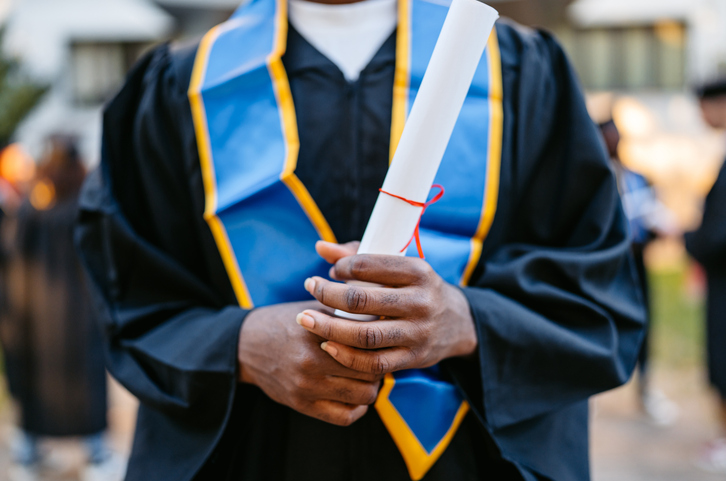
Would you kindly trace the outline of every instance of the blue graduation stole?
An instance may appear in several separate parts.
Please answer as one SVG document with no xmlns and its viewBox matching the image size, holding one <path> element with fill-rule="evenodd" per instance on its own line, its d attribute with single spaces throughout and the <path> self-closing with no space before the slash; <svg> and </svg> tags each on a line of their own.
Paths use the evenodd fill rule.
<svg viewBox="0 0 726 481">
<path fill-rule="evenodd" d="M 314 244 L 319 239 L 335 242 L 335 236 L 304 185 L 295 174 L 299 143 L 294 104 L 281 58 L 287 46 L 287 0 L 254 0 L 242 6 L 229 20 L 208 32 L 200 44 L 191 80 L 189 96 L 195 127 L 206 199 L 204 216 L 213 234 L 240 306 L 249 308 L 310 299 L 302 284 L 308 276 L 326 276 L 329 266 L 315 253 Z M 467 285 L 482 254 L 482 245 L 494 219 L 498 197 L 503 125 L 501 65 L 497 37 L 493 33 L 472 85 L 435 182 L 446 187 L 447 196 L 427 210 L 419 230 L 429 264 L 449 283 Z M 421 480 L 449 444 L 470 407 L 457 389 L 439 374 L 438 365 L 428 369 L 399 372 L 386 376 L 375 407 L 404 458 L 412 480 Z M 399 0 L 399 18 L 391 143 L 391 153 L 395 152 L 406 118 L 419 87 L 449 7 L 424 0 Z M 406 254 L 416 256 L 415 245 Z"/>
</svg>

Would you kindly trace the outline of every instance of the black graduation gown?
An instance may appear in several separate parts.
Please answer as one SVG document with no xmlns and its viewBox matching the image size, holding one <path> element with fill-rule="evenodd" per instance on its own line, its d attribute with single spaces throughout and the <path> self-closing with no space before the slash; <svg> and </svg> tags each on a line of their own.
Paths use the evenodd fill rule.
<svg viewBox="0 0 726 481">
<path fill-rule="evenodd" d="M 5 295 L 0 333 L 5 357 L 7 378 L 11 394 L 19 403 L 21 418 L 21 427 L 30 433 L 41 436 L 78 436 L 98 433 L 106 429 L 106 375 L 102 337 L 73 242 L 73 231 L 77 210 L 77 200 L 76 196 L 57 203 L 48 210 L 38 211 L 26 201 L 20 208 L 16 219 L 6 219 L 3 229 L 11 229 L 12 242 L 5 267 Z"/>
<path fill-rule="evenodd" d="M 726 164 L 724 164 L 714 185 L 706 199 L 702 223 L 699 229 L 686 235 L 686 249 L 706 270 L 707 280 L 707 347 L 709 378 L 724 399 L 726 399 Z"/>
<path fill-rule="evenodd" d="M 238 334 L 246 312 L 235 305 L 235 298 L 209 228 L 203 220 L 204 193 L 187 92 L 196 45 L 179 48 L 160 46 L 137 65 L 124 88 L 106 109 L 102 165 L 85 186 L 77 235 L 78 245 L 101 296 L 112 373 L 142 401 L 128 479 L 133 480 L 402 480 L 409 479 L 400 456 L 373 409 L 350 428 L 336 427 L 305 417 L 269 400 L 259 389 L 236 383 Z M 475 411 L 425 480 L 588 479 L 587 397 L 626 382 L 635 364 L 644 317 L 616 184 L 597 130 L 589 118 L 576 79 L 559 45 L 548 35 L 499 22 L 504 85 L 504 147 L 498 210 L 471 288 L 465 289 L 478 327 L 479 361 L 450 360 L 443 365 L 468 398 Z M 392 36 L 355 83 L 347 84 L 339 70 L 292 30 L 284 59 L 297 111 L 301 143 L 298 172 L 340 241 L 360 239 L 387 169 L 396 35 Z"/>
</svg>

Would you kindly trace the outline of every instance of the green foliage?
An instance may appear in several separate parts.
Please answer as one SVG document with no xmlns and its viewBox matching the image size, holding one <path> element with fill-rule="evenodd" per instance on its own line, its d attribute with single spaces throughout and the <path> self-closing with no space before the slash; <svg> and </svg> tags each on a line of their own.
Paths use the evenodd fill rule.
<svg viewBox="0 0 726 481">
<path fill-rule="evenodd" d="M 685 262 L 675 270 L 650 272 L 649 277 L 651 289 L 652 323 L 651 339 L 650 343 L 653 360 L 671 367 L 691 367 L 696 366 L 703 362 L 705 343 L 704 333 L 705 321 L 704 303 L 703 299 L 695 299 L 686 292 L 686 286 L 687 266 Z"/>
<path fill-rule="evenodd" d="M 9 58 L 4 55 L 0 55 L 0 148 L 6 146 L 20 123 L 39 101 L 47 90 L 47 86 L 37 84 L 32 81 L 23 73 L 19 59 Z M 4 31 L 0 30 L 0 52 L 3 51 L 2 40 L 4 36 Z"/>
</svg>

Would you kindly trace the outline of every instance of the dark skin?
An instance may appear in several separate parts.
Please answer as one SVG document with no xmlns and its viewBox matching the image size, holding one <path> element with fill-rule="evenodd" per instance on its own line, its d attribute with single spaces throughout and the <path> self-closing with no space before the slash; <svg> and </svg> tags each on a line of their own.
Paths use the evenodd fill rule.
<svg viewBox="0 0 726 481">
<path fill-rule="evenodd" d="M 361 418 L 376 399 L 381 380 L 385 374 L 401 370 L 430 367 L 447 358 L 471 356 L 476 350 L 478 341 L 468 302 L 460 290 L 441 279 L 426 262 L 420 259 L 390 256 L 356 255 L 358 243 L 339 245 L 319 241 L 315 248 L 323 258 L 332 264 L 331 277 L 339 281 L 356 280 L 375 283 L 386 287 L 368 287 L 352 286 L 315 277 L 306 281 L 304 286 L 318 301 L 277 305 L 253 310 L 246 319 L 241 330 L 238 355 L 241 381 L 256 385 L 272 399 L 301 413 L 332 424 L 347 426 Z M 335 307 L 349 312 L 381 316 L 381 321 L 359 322 L 332 317 Z"/>
<path fill-rule="evenodd" d="M 424 260 L 386 256 L 357 256 L 358 243 L 339 245 L 319 241 L 315 249 L 332 266 L 331 277 L 339 281 L 358 280 L 389 286 L 376 288 L 348 286 L 318 278 L 308 279 L 304 285 L 317 301 L 269 306 L 254 310 L 247 316 L 240 333 L 238 357 L 241 382 L 256 385 L 272 399 L 301 413 L 335 425 L 348 426 L 362 417 L 376 400 L 381 381 L 385 374 L 406 369 L 430 367 L 447 358 L 471 356 L 478 344 L 474 323 L 467 300 L 460 289 L 445 283 Z M 332 317 L 333 308 L 349 312 L 373 314 L 386 320 L 364 323 Z M 362 0 L 312 0 L 318 3 L 334 5 L 356 3 Z"/>
</svg>

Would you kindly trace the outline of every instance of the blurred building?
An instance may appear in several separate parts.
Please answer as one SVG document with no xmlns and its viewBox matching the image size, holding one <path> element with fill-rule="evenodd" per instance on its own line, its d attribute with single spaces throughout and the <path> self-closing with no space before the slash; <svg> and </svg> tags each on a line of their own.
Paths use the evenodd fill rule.
<svg viewBox="0 0 726 481">
<path fill-rule="evenodd" d="M 555 30 L 569 53 L 585 87 L 591 92 L 591 111 L 596 118 L 611 110 L 624 136 L 620 154 L 624 162 L 645 175 L 656 184 L 669 207 L 676 212 L 685 228 L 695 227 L 700 220 L 701 200 L 712 184 L 723 160 L 726 143 L 722 133 L 712 131 L 702 122 L 697 102 L 692 93 L 693 85 L 726 74 L 726 0 L 577 0 L 568 7 L 566 23 L 556 26 Z"/>
<path fill-rule="evenodd" d="M 624 135 L 620 155 L 626 164 L 647 176 L 657 187 L 668 206 L 675 211 L 685 229 L 693 227 L 700 221 L 701 200 L 712 184 L 724 157 L 726 142 L 722 133 L 709 130 L 702 121 L 692 88 L 695 84 L 726 74 L 726 0 L 514 0 L 499 7 L 502 13 L 526 24 L 542 26 L 554 32 L 566 50 L 588 94 L 591 114 L 596 121 L 602 121 L 612 114 Z"/>
<path fill-rule="evenodd" d="M 499 11 L 501 16 L 510 18 L 525 25 L 544 27 L 552 30 L 554 27 L 567 24 L 567 7 L 575 0 L 490 0 L 489 2 Z"/>
<path fill-rule="evenodd" d="M 565 37 L 570 43 L 577 62 L 581 67 L 585 84 L 593 88 L 612 88 L 633 90 L 652 89 L 681 89 L 686 84 L 706 80 L 726 71 L 726 0 L 578 0 L 568 9 L 572 27 L 570 36 Z"/>
<path fill-rule="evenodd" d="M 240 4 L 242 0 L 155 0 L 155 2 L 172 16 L 175 20 L 175 36 L 181 38 L 187 38 L 201 36 L 213 26 L 220 23 L 228 18 Z"/>
<path fill-rule="evenodd" d="M 97 163 L 100 151 L 101 125 L 101 108 L 123 82 L 126 72 L 144 51 L 152 45 L 172 37 L 184 38 L 200 35 L 212 26 L 224 20 L 238 6 L 236 0 L 0 0 L 0 18 L 5 25 L 4 53 L 20 57 L 33 78 L 50 86 L 49 92 L 19 128 L 16 138 L 34 158 L 38 158 L 45 138 L 52 133 L 70 134 L 79 137 L 84 157 L 91 165 Z"/>
</svg>

